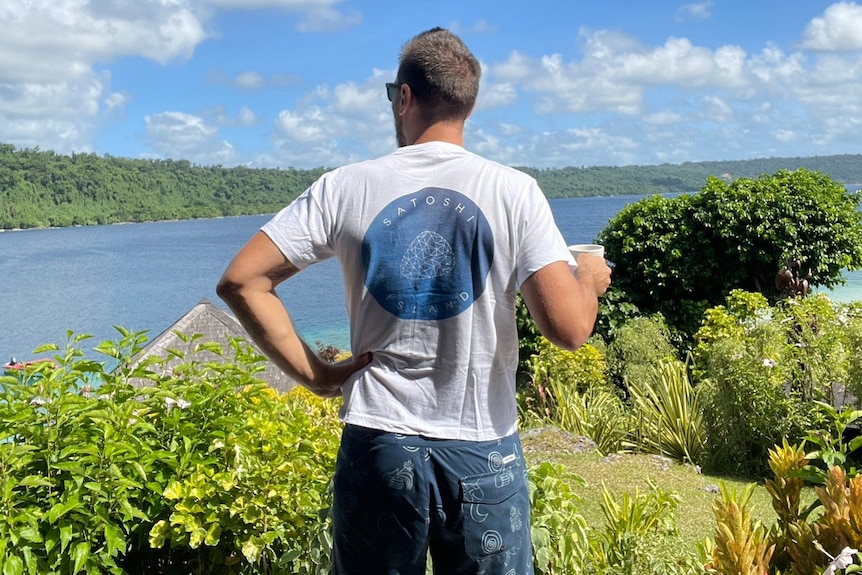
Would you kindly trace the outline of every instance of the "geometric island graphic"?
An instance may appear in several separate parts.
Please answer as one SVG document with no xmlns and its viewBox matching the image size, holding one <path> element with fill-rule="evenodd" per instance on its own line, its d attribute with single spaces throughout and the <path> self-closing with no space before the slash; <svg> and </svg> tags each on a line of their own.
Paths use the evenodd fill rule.
<svg viewBox="0 0 862 575">
<path fill-rule="evenodd" d="M 400 272 L 403 277 L 410 279 L 429 279 L 446 275 L 450 273 L 454 266 L 454 253 L 450 245 L 441 235 L 431 231 L 423 231 L 409 245 L 400 263 Z"/>
</svg>

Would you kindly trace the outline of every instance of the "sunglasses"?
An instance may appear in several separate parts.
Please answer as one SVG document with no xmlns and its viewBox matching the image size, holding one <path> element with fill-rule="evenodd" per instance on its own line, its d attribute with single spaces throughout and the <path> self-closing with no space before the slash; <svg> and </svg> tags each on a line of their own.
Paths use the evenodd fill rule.
<svg viewBox="0 0 862 575">
<path fill-rule="evenodd" d="M 394 98 L 403 83 L 385 83 L 388 100 L 391 102 Z"/>
</svg>

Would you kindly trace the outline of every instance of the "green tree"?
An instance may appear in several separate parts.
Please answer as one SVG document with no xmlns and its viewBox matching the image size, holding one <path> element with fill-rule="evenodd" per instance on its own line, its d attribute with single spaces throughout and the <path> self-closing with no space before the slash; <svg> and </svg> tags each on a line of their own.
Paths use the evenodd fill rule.
<svg viewBox="0 0 862 575">
<path fill-rule="evenodd" d="M 783 170 L 754 179 L 744 178 L 728 183 L 711 176 L 700 193 L 669 198 L 652 196 L 627 206 L 599 233 L 599 242 L 605 245 L 608 259 L 615 263 L 614 282 L 643 313 L 661 312 L 671 325 L 687 334 L 694 333 L 706 308 L 721 304 L 732 288 L 761 292 L 772 302 L 778 295 L 774 281 L 777 272 L 791 259 L 800 260 L 803 271 L 811 271 L 810 285 L 829 288 L 844 282 L 842 271 L 862 269 L 862 214 L 858 211 L 861 194 L 851 192 L 825 174 L 799 169 L 795 171 Z"/>
</svg>

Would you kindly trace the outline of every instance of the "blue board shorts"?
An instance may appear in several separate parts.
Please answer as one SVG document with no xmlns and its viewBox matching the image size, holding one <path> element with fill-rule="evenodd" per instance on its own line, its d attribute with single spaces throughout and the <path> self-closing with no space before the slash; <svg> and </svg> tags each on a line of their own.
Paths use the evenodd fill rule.
<svg viewBox="0 0 862 575">
<path fill-rule="evenodd" d="M 348 425 L 344 430 L 337 460 L 334 482 L 333 525 L 333 574 L 338 575 L 424 575 L 429 550 L 435 574 L 533 575 L 533 565 L 530 534 L 529 491 L 520 442 L 517 434 L 497 440 L 478 442 L 434 439 L 397 434 Z"/>
</svg>

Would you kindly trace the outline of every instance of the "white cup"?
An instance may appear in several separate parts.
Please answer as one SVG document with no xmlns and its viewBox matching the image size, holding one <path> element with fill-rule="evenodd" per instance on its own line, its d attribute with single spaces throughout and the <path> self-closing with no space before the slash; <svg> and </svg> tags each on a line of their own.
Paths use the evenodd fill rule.
<svg viewBox="0 0 862 575">
<path fill-rule="evenodd" d="M 573 257 L 577 260 L 578 255 L 584 253 L 603 258 L 604 256 L 604 248 L 602 245 L 594 244 L 576 244 L 568 246 L 568 248 Z"/>
</svg>

